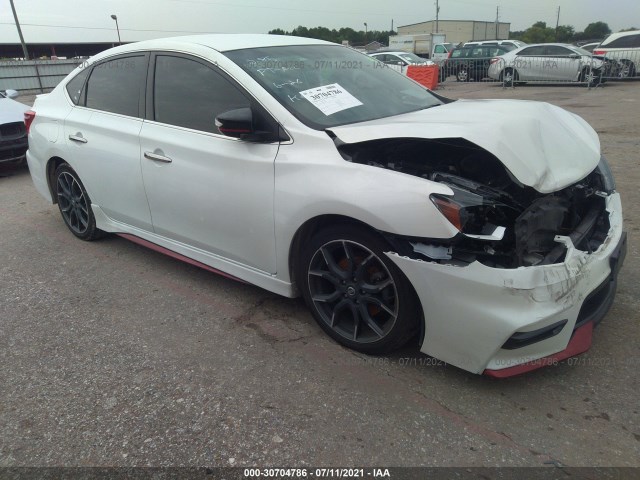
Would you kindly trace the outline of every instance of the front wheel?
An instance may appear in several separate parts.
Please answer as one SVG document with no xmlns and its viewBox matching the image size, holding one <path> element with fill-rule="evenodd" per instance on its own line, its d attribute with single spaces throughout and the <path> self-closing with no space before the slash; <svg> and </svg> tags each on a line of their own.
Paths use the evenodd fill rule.
<svg viewBox="0 0 640 480">
<path fill-rule="evenodd" d="M 55 170 L 55 192 L 57 196 L 58 206 L 64 221 L 71 232 L 77 237 L 83 240 L 89 241 L 97 239 L 103 236 L 104 232 L 100 230 L 96 227 L 95 217 L 91 208 L 91 201 L 85 189 L 76 172 L 68 165 L 68 164 L 64 163 Z"/>
<path fill-rule="evenodd" d="M 316 234 L 301 253 L 297 277 L 304 298 L 319 326 L 336 341 L 350 348 L 370 354 L 383 354 L 394 350 L 405 344 L 418 330 L 420 315 L 419 302 L 409 281 L 399 269 L 385 254 L 390 248 L 383 239 L 374 233 L 353 225 L 342 225 L 323 230 Z"/>
<path fill-rule="evenodd" d="M 582 72 L 580 76 L 580 81 L 586 83 L 590 87 L 598 85 L 600 82 L 601 73 L 599 69 L 592 69 L 594 68 L 585 67 Z"/>
<path fill-rule="evenodd" d="M 469 73 L 467 69 L 463 68 L 457 72 L 456 76 L 456 80 L 459 82 L 468 82 L 470 79 Z"/>
</svg>

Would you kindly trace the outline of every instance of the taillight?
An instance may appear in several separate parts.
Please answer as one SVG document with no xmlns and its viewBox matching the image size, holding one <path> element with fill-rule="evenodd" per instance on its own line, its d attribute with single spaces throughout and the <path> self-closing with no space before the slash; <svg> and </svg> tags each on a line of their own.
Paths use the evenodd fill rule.
<svg viewBox="0 0 640 480">
<path fill-rule="evenodd" d="M 451 56 L 453 52 L 453 50 L 452 50 L 448 52 L 448 54 L 447 58 L 451 58 Z"/>
<path fill-rule="evenodd" d="M 35 118 L 36 114 L 36 112 L 32 110 L 29 110 L 24 113 L 24 121 L 26 129 L 27 135 L 29 134 L 31 124 Z"/>
<path fill-rule="evenodd" d="M 500 61 L 500 58 L 497 58 L 495 57 L 490 60 L 490 64 L 492 65 Z"/>
<path fill-rule="evenodd" d="M 593 55 L 604 55 L 608 52 L 605 50 L 604 50 L 597 49 L 593 50 Z"/>
</svg>

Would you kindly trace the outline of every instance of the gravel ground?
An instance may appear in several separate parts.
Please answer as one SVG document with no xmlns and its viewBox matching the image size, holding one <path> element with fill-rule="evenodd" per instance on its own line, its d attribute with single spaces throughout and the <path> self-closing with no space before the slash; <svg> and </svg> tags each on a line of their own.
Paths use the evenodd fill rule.
<svg viewBox="0 0 640 480">
<path fill-rule="evenodd" d="M 500 382 L 432 362 L 412 345 L 384 359 L 367 357 L 340 347 L 319 331 L 301 300 L 291 300 L 202 271 L 114 236 L 91 244 L 76 240 L 66 229 L 55 206 L 47 205 L 34 189 L 27 170 L 0 169 L 0 397 L 0 466 L 352 466 L 373 465 L 396 466 L 640 466 L 640 378 L 639 278 L 640 172 L 638 168 L 640 83 L 610 83 L 594 90 L 570 86 L 525 86 L 504 90 L 495 84 L 458 84 L 448 81 L 439 92 L 454 98 L 513 98 L 549 101 L 584 116 L 600 133 L 603 151 L 610 161 L 623 197 L 630 246 L 614 307 L 596 330 L 592 349 L 573 365 L 564 364 Z"/>
</svg>

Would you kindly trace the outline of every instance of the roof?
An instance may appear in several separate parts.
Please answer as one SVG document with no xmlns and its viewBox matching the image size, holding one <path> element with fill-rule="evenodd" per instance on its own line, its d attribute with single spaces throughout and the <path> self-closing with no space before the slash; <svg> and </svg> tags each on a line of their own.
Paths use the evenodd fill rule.
<svg viewBox="0 0 640 480">
<path fill-rule="evenodd" d="M 495 21 L 469 20 L 450 20 L 452 19 L 447 20 L 439 19 L 438 22 L 441 23 L 452 22 L 475 23 L 482 23 L 495 24 Z M 428 20 L 420 22 L 404 25 L 398 26 L 397 28 L 407 27 L 412 26 L 429 23 L 435 23 L 437 20 Z M 510 22 L 498 22 L 499 24 L 504 25 L 510 25 Z"/>
<path fill-rule="evenodd" d="M 277 46 L 304 45 L 315 45 L 319 44 L 328 45 L 335 45 L 335 44 L 321 40 L 300 37 L 281 35 L 259 34 L 207 34 L 205 35 L 198 35 L 174 37 L 137 42 L 118 47 L 123 52 L 131 50 L 148 49 L 155 49 L 170 48 L 187 44 L 202 45 L 221 52 L 251 48 Z"/>
</svg>

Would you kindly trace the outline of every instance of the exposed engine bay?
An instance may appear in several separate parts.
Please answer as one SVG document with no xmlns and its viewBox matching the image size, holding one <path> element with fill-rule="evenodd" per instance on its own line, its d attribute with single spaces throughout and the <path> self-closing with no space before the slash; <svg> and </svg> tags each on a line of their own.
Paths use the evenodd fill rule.
<svg viewBox="0 0 640 480">
<path fill-rule="evenodd" d="M 459 230 L 459 234 L 449 239 L 432 239 L 410 238 L 386 235 L 399 254 L 415 258 L 423 258 L 444 263 L 465 265 L 475 261 L 497 268 L 510 268 L 557 263 L 563 260 L 567 248 L 555 240 L 556 235 L 569 236 L 578 250 L 594 252 L 605 240 L 610 227 L 604 199 L 616 188 L 605 160 L 587 177 L 568 187 L 550 194 L 543 194 L 530 187 L 521 184 L 493 154 L 462 138 L 432 139 L 397 138 L 346 144 L 334 138 L 339 151 L 345 160 L 413 175 L 446 185 L 454 192 L 454 196 L 432 195 L 431 199 L 440 212 Z"/>
</svg>

